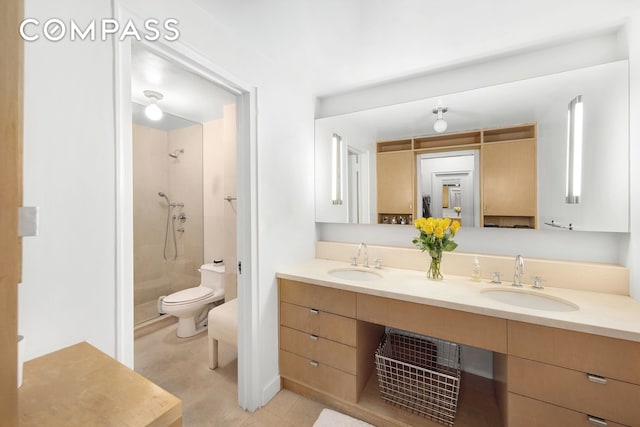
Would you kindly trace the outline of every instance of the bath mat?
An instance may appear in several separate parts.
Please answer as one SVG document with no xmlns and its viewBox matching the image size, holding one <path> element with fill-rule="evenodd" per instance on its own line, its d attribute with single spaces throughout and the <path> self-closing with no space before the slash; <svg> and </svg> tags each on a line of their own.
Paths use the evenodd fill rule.
<svg viewBox="0 0 640 427">
<path fill-rule="evenodd" d="M 330 409 L 325 408 L 321 412 L 318 418 L 313 425 L 313 427 L 374 427 L 373 425 Z"/>
</svg>

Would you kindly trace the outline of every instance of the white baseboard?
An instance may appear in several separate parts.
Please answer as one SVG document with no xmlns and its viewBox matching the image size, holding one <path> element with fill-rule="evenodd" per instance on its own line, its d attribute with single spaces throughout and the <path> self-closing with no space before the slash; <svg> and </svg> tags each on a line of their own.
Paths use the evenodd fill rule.
<svg viewBox="0 0 640 427">
<path fill-rule="evenodd" d="M 281 387 L 281 380 L 279 375 L 276 375 L 263 389 L 261 406 L 265 405 L 280 391 Z"/>
</svg>

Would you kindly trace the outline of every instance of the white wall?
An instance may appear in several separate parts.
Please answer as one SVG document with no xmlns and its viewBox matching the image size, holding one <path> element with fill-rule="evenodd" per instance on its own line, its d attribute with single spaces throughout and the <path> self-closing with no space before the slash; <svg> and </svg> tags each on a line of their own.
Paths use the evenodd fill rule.
<svg viewBox="0 0 640 427">
<path fill-rule="evenodd" d="M 19 291 L 19 331 L 27 337 L 28 344 L 24 354 L 27 360 L 51 351 L 86 340 L 113 356 L 115 348 L 115 256 L 115 199 L 113 73 L 113 50 L 110 43 L 94 42 L 73 43 L 64 40 L 55 43 L 42 39 L 25 43 L 24 106 L 24 205 L 40 207 L 39 237 L 25 239 L 23 245 L 23 281 Z M 52 2 L 45 0 L 26 0 L 25 16 L 45 20 L 52 17 L 74 16 L 80 23 L 111 14 L 109 0 Z"/>
</svg>

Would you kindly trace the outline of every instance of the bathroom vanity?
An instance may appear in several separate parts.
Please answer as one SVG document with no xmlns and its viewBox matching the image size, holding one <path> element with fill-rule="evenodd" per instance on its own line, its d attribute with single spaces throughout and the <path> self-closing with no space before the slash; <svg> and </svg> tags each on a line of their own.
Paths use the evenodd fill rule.
<svg viewBox="0 0 640 427">
<path fill-rule="evenodd" d="M 577 306 L 577 310 L 555 311 L 519 307 L 493 300 L 481 292 L 487 288 L 510 288 L 510 283 L 492 286 L 487 279 L 477 283 L 464 276 L 445 274 L 445 281 L 430 282 L 422 271 L 395 268 L 371 269 L 379 278 L 363 272 L 364 279 L 343 279 L 331 273 L 340 270 L 367 270 L 334 260 L 317 259 L 278 272 L 280 309 L 280 373 L 284 387 L 312 397 L 375 425 L 441 425 L 383 402 L 379 395 L 373 355 L 386 326 L 447 340 L 491 351 L 493 355 L 493 380 L 463 372 L 455 426 L 515 426 L 580 425 L 640 426 L 640 320 L 640 303 L 627 296 L 551 287 L 538 291 L 549 297 L 569 301 Z"/>
</svg>

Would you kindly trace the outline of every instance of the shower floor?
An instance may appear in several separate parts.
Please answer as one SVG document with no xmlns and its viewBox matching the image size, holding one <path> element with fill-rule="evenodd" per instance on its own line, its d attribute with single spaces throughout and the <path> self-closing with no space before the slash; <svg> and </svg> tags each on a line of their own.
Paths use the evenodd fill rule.
<svg viewBox="0 0 640 427">
<path fill-rule="evenodd" d="M 153 300 L 147 302 L 135 305 L 134 310 L 134 324 L 137 325 L 144 322 L 160 317 L 157 308 L 157 301 Z"/>
</svg>

